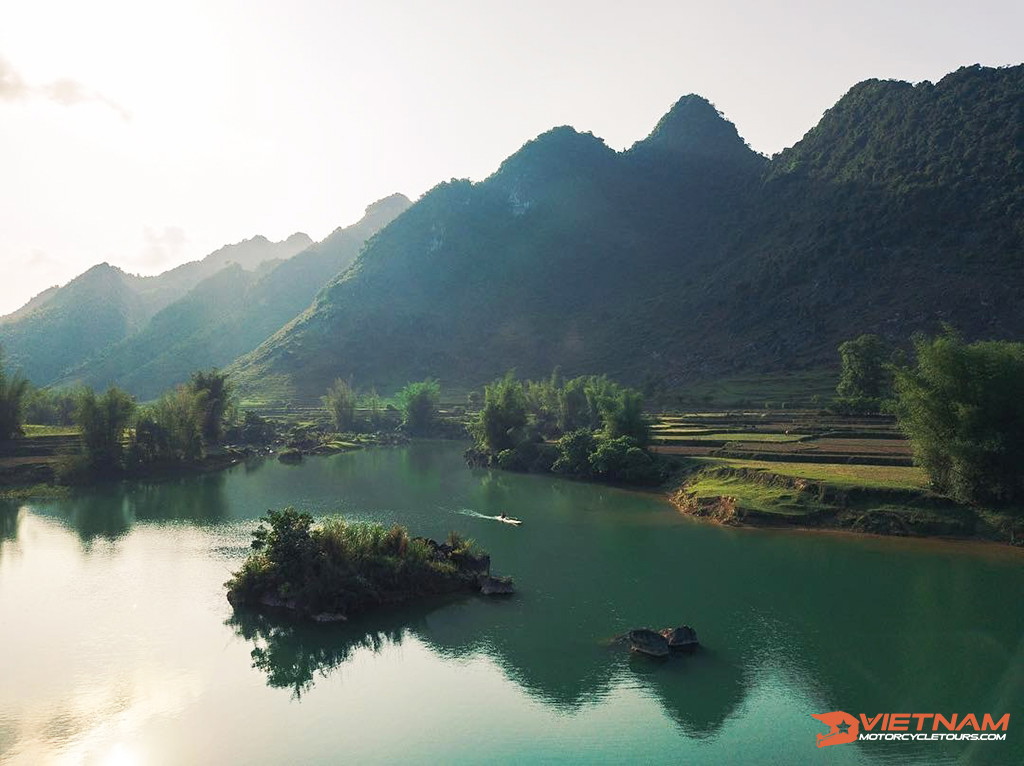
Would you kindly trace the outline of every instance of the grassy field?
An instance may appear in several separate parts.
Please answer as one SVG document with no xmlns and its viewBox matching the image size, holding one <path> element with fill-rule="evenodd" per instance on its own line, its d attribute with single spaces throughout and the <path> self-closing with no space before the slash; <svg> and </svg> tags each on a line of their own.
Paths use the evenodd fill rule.
<svg viewBox="0 0 1024 766">
<path fill-rule="evenodd" d="M 800 516 L 822 510 L 823 506 L 806 493 L 782 486 L 776 486 L 750 481 L 738 476 L 724 476 L 711 473 L 702 473 L 696 480 L 688 483 L 687 490 L 700 499 L 709 499 L 721 497 L 734 498 L 738 506 L 747 511 L 788 516 Z"/>
<path fill-rule="evenodd" d="M 79 435 L 80 431 L 76 426 L 62 426 L 40 425 L 27 424 L 23 426 L 25 438 L 31 438 L 45 436 L 75 436 Z"/>
<path fill-rule="evenodd" d="M 726 433 L 709 432 L 705 433 L 692 433 L 672 431 L 655 432 L 654 438 L 659 442 L 669 444 L 675 441 L 713 441 L 764 442 L 774 442 L 778 443 L 799 442 L 804 437 L 798 434 L 744 432 Z"/>
<path fill-rule="evenodd" d="M 891 417 L 845 417 L 813 410 L 797 410 L 762 412 L 748 409 L 668 415 L 660 418 L 652 434 L 654 451 L 679 458 L 682 475 L 672 499 L 682 511 L 725 523 L 776 524 L 824 527 L 882 534 L 966 537 L 1013 541 L 1014 520 L 1008 514 L 988 513 L 960 505 L 930 493 L 927 473 L 911 464 L 911 444 L 898 432 Z"/>
<path fill-rule="evenodd" d="M 863 487 L 873 489 L 888 489 L 926 490 L 928 486 L 927 476 L 923 470 L 917 467 L 865 465 L 828 463 L 794 463 L 707 457 L 694 458 L 710 466 L 722 465 L 737 468 L 750 468 L 770 473 L 824 483 L 841 488 Z"/>
</svg>

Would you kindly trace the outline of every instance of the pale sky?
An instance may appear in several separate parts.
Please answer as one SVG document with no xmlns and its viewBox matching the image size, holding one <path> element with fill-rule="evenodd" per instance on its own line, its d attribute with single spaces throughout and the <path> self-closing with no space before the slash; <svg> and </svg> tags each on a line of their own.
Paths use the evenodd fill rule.
<svg viewBox="0 0 1024 766">
<path fill-rule="evenodd" d="M 457 178 L 483 179 L 526 141 L 553 126 L 569 124 L 621 149 L 642 138 L 680 96 L 693 92 L 709 98 L 736 126 L 753 148 L 769 155 L 795 143 L 854 83 L 872 77 L 932 82 L 962 65 L 1004 66 L 1024 62 L 1024 1 L 956 3 L 901 0 L 740 2 L 520 0 L 372 0 L 365 2 L 314 0 L 185 0 L 157 3 L 146 0 L 4 0 L 0 7 L 0 314 L 14 310 L 34 294 L 105 260 L 132 272 L 155 273 L 259 233 L 277 241 L 299 230 L 317 239 L 358 219 L 367 203 L 399 190 L 414 199 L 440 181 Z"/>
</svg>

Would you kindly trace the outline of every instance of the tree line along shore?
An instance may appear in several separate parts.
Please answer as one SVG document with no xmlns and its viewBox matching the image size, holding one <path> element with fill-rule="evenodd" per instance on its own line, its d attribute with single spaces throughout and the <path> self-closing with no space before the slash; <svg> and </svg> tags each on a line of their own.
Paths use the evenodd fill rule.
<svg viewBox="0 0 1024 766">
<path fill-rule="evenodd" d="M 514 471 L 544 473 L 664 491 L 681 511 L 721 523 L 831 528 L 886 534 L 977 538 L 1020 544 L 1024 487 L 1024 396 L 1024 344 L 990 341 L 967 343 L 950 329 L 935 338 L 916 337 L 912 354 L 890 348 L 875 336 L 860 336 L 839 346 L 841 369 L 835 395 L 826 407 L 702 408 L 679 410 L 661 393 L 627 387 L 600 375 L 564 378 L 557 370 L 546 380 L 520 380 L 511 372 L 456 402 L 443 402 L 440 382 L 430 379 L 411 383 L 389 398 L 338 377 L 316 406 L 276 415 L 238 406 L 229 377 L 216 370 L 195 372 L 189 382 L 142 406 L 116 387 L 103 392 L 36 389 L 0 365 L 0 486 L 7 498 L 54 491 L 104 480 L 218 469 L 249 458 L 276 454 L 281 461 L 422 437 L 472 438 L 466 457 L 470 465 Z"/>
</svg>

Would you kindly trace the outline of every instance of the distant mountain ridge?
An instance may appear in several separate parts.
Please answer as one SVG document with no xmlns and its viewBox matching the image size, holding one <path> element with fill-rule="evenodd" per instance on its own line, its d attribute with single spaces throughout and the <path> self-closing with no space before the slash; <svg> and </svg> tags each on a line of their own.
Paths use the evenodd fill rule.
<svg viewBox="0 0 1024 766">
<path fill-rule="evenodd" d="M 776 371 L 834 366 L 837 343 L 861 332 L 876 332 L 900 343 L 916 330 L 935 331 L 946 320 L 970 336 L 1017 337 L 1024 333 L 1024 67 L 998 69 L 965 67 L 934 84 L 869 81 L 853 87 L 797 145 L 768 160 L 750 150 L 732 125 L 699 95 L 682 97 L 646 138 L 619 154 L 591 135 L 559 127 L 529 142 L 482 182 L 455 181 L 437 186 L 370 243 L 354 266 L 324 289 L 305 313 L 231 368 L 245 391 L 282 400 L 314 398 L 338 375 L 386 391 L 428 374 L 455 386 L 477 386 L 513 366 L 524 375 L 546 375 L 557 364 L 567 374 L 605 372 L 632 382 L 653 378 L 671 386 L 689 379 L 752 371 Z"/>
<path fill-rule="evenodd" d="M 271 261 L 289 258 L 310 245 L 311 241 L 306 234 L 295 234 L 281 242 L 272 242 L 261 236 L 223 247 L 201 260 L 188 263 L 156 276 L 145 277 L 129 274 L 107 262 L 94 266 L 62 287 L 50 289 L 36 296 L 20 309 L 0 319 L 0 343 L 11 367 L 20 367 L 31 380 L 39 384 L 50 383 L 72 366 L 79 364 L 93 354 L 127 337 L 142 327 L 152 316 L 229 263 L 238 263 L 248 269 L 256 269 Z"/>
<path fill-rule="evenodd" d="M 137 278 L 103 264 L 0 321 L 0 341 L 38 382 L 120 384 L 147 399 L 201 367 L 227 364 L 246 399 L 268 402 L 315 401 L 337 376 L 386 392 L 428 375 L 458 389 L 478 386 L 513 367 L 522 375 L 605 373 L 627 382 L 653 381 L 671 388 L 692 380 L 753 372 L 777 372 L 834 366 L 839 342 L 868 331 L 903 344 L 914 331 L 934 332 L 949 321 L 969 337 L 1022 338 L 1024 332 L 1024 103 L 1023 65 L 1005 68 L 963 67 L 934 84 L 871 80 L 855 85 L 797 144 L 769 159 L 751 150 L 736 130 L 705 98 L 691 94 L 678 100 L 645 138 L 619 153 L 594 136 L 565 126 L 546 131 L 509 157 L 486 180 L 443 182 L 413 204 L 399 194 L 371 205 L 362 221 L 283 259 L 264 260 L 255 269 L 229 265 L 230 253 L 211 254 L 208 273 L 191 263 L 158 278 Z"/>
<path fill-rule="evenodd" d="M 99 388 L 115 383 L 143 399 L 154 398 L 169 387 L 185 381 L 194 370 L 225 366 L 263 341 L 305 309 L 322 286 L 351 265 L 367 239 L 412 204 L 404 195 L 396 194 L 369 205 L 361 220 L 346 228 L 339 228 L 323 240 L 284 260 L 248 261 L 259 266 L 246 271 L 234 258 L 223 258 L 221 269 L 199 283 L 186 294 L 157 313 L 136 332 L 101 351 L 57 379 L 57 385 L 87 384 Z"/>
</svg>

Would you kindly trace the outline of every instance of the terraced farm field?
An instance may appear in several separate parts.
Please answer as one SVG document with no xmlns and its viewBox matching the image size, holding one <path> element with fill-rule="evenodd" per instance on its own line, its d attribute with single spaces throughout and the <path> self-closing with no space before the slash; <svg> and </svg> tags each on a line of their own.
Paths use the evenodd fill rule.
<svg viewBox="0 0 1024 766">
<path fill-rule="evenodd" d="M 652 428 L 653 450 L 666 454 L 728 458 L 744 460 L 853 465 L 912 466 L 912 452 L 908 441 L 897 431 L 891 418 L 881 416 L 848 418 L 805 411 L 791 411 L 778 413 L 738 412 L 662 416 Z"/>
<path fill-rule="evenodd" d="M 707 458 L 701 460 L 711 466 L 718 465 L 754 469 L 790 477 L 823 482 L 834 486 L 849 487 L 890 488 L 914 490 L 925 490 L 928 485 L 927 475 L 921 468 L 914 466 L 890 466 L 826 463 L 808 463 L 763 461 L 722 458 Z"/>
</svg>

